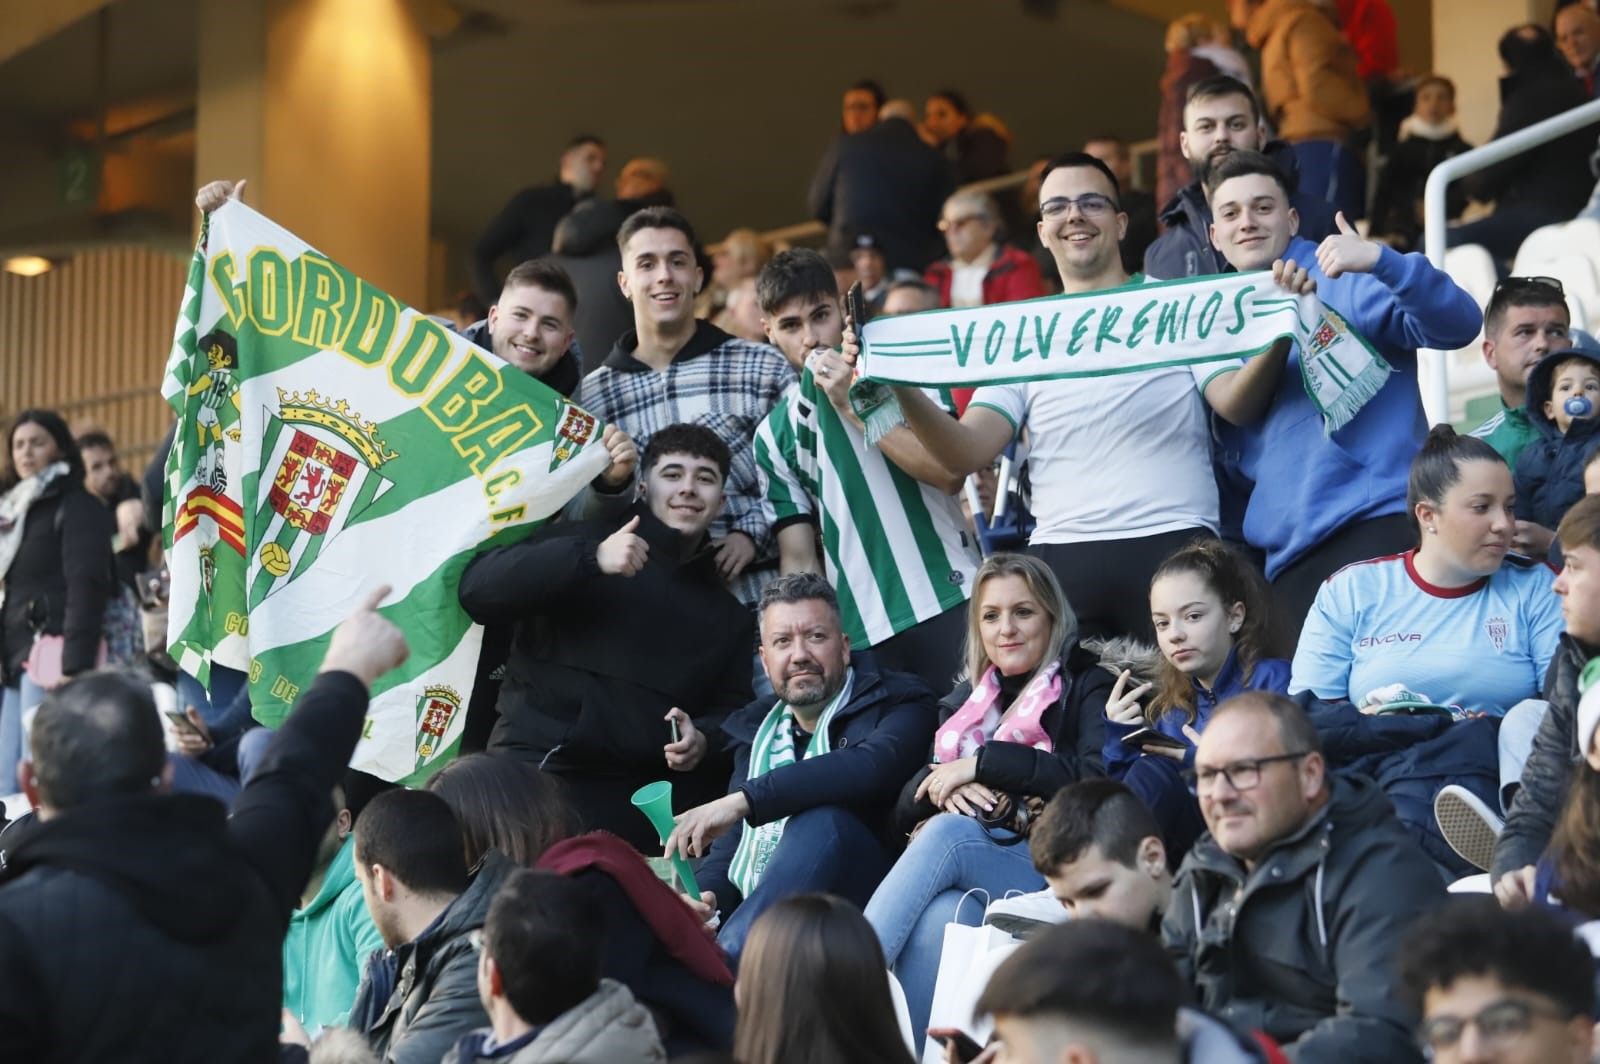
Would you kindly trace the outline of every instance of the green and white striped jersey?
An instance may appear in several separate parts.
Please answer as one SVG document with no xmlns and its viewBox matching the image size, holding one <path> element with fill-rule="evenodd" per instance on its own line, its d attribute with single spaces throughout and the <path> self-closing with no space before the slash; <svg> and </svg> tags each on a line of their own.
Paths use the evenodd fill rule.
<svg viewBox="0 0 1600 1064">
<path fill-rule="evenodd" d="M 756 431 L 754 448 L 764 499 L 774 531 L 799 519 L 819 525 L 827 577 L 837 592 L 844 628 L 854 647 L 870 647 L 968 600 L 978 559 L 956 499 L 922 483 L 895 466 L 877 447 L 868 445 L 861 431 L 838 414 L 808 368 L 783 395 Z"/>
</svg>

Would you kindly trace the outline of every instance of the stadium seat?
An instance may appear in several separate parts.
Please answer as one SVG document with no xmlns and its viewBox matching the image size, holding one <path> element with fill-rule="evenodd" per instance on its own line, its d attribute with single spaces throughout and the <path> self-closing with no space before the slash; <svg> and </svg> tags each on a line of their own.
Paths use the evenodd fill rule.
<svg viewBox="0 0 1600 1064">
<path fill-rule="evenodd" d="M 1566 254 L 1570 250 L 1564 224 L 1541 226 L 1528 235 L 1520 246 L 1513 265 L 1512 274 L 1518 276 L 1537 275 L 1539 271 L 1533 264 Z"/>
<path fill-rule="evenodd" d="M 1488 251 L 1480 245 L 1470 244 L 1448 249 L 1444 255 L 1444 271 L 1462 288 L 1474 297 L 1481 307 L 1487 304 L 1498 279 L 1494 260 Z"/>
</svg>

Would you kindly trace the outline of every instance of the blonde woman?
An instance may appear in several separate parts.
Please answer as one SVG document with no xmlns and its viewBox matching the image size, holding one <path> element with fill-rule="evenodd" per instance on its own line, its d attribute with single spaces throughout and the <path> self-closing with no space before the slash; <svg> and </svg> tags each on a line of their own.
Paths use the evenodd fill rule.
<svg viewBox="0 0 1600 1064">
<path fill-rule="evenodd" d="M 907 784 L 896 813 L 899 828 L 915 832 L 909 846 L 872 897 L 865 911 L 906 994 L 914 1032 L 926 1029 L 945 925 L 958 919 L 976 924 L 982 905 L 959 906 L 964 892 L 979 888 L 996 900 L 1011 891 L 1041 891 L 1046 885 L 1031 864 L 1025 834 L 1028 799 L 1048 800 L 1061 788 L 1084 777 L 1103 775 L 1104 710 L 1113 679 L 1078 642 L 1076 619 L 1048 565 L 1030 555 L 1002 553 L 989 557 L 975 575 L 963 678 L 943 702 L 930 765 Z"/>
</svg>

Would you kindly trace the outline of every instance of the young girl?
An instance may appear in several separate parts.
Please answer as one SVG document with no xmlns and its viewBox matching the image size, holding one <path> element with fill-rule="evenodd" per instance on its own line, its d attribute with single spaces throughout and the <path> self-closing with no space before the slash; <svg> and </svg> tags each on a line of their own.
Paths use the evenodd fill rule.
<svg viewBox="0 0 1600 1064">
<path fill-rule="evenodd" d="M 1182 769 L 1191 765 L 1199 736 L 1219 702 L 1247 690 L 1286 691 L 1290 678 L 1289 662 L 1273 656 L 1264 584 L 1251 565 L 1220 540 L 1201 540 L 1179 550 L 1162 563 L 1151 580 L 1150 608 L 1161 654 L 1156 680 L 1133 686 L 1129 669 L 1120 674 L 1108 699 L 1104 761 L 1107 774 L 1122 780 L 1152 809 L 1163 828 L 1174 864 L 1204 828 L 1196 802 L 1182 777 Z M 1126 740 L 1140 731 L 1154 741 Z M 1140 700 L 1154 690 L 1146 705 Z"/>
</svg>

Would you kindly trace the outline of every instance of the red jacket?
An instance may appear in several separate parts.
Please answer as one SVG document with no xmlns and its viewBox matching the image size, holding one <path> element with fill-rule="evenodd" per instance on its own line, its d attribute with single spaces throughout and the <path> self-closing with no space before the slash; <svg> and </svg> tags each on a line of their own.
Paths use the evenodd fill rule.
<svg viewBox="0 0 1600 1064">
<path fill-rule="evenodd" d="M 1001 303 L 1044 296 L 1045 292 L 1038 264 L 1029 254 L 1009 245 L 1001 245 L 1000 250 L 985 276 L 982 287 L 984 304 Z M 924 281 L 936 290 L 942 307 L 949 307 L 953 273 L 951 261 L 947 258 L 934 263 L 926 271 Z"/>
<path fill-rule="evenodd" d="M 1037 262 L 1027 253 L 1008 245 L 1001 245 L 1000 250 L 984 278 L 982 288 L 984 305 L 1041 297 L 1046 294 Z M 924 280 L 937 291 L 941 307 L 949 307 L 953 275 L 951 260 L 947 258 L 928 266 Z M 958 418 L 963 413 L 975 388 L 955 388 L 950 391 Z"/>
</svg>

